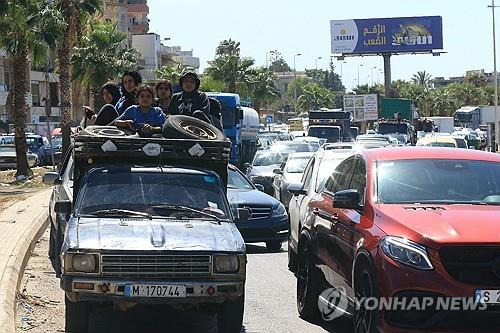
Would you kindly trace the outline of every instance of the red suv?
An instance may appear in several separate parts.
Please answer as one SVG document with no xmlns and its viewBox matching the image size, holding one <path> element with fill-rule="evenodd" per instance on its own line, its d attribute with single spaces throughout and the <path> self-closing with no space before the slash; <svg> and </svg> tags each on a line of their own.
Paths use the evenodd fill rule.
<svg viewBox="0 0 500 333">
<path fill-rule="evenodd" d="M 499 330 L 500 314 L 500 155 L 472 150 L 410 147 L 406 148 L 383 148 L 361 152 L 340 163 L 328 180 L 323 191 L 314 197 L 306 208 L 298 245 L 297 305 L 300 317 L 309 318 L 327 314 L 353 315 L 354 332 L 474 331 Z M 377 300 L 401 299 L 421 301 L 425 299 L 437 301 L 427 308 L 368 307 L 364 297 L 371 297 Z M 460 297 L 480 302 L 481 307 L 474 312 L 461 307 L 437 306 L 438 302 Z M 332 298 L 328 290 L 334 290 L 337 296 Z M 325 304 L 331 309 L 330 313 L 324 310 Z"/>
</svg>

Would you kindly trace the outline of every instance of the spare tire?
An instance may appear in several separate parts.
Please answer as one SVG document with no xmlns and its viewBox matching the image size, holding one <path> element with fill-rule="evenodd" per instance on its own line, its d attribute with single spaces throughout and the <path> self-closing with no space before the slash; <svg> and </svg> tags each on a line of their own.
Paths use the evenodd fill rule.
<svg viewBox="0 0 500 333">
<path fill-rule="evenodd" d="M 215 141 L 224 141 L 225 137 L 224 133 L 211 124 L 196 118 L 190 116 L 178 115 L 170 115 L 166 120 L 163 126 L 162 133 L 165 138 L 174 139 L 191 139 Z"/>
<path fill-rule="evenodd" d="M 121 137 L 133 135 L 132 131 L 124 129 L 118 129 L 117 127 L 113 126 L 89 126 L 79 132 L 80 135 L 98 136 L 103 137 L 101 136 L 110 137 Z"/>
</svg>

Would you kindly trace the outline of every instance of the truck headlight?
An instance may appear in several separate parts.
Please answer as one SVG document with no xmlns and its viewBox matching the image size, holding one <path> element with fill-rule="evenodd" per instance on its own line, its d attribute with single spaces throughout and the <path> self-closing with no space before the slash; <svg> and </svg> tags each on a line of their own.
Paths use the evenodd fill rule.
<svg viewBox="0 0 500 333">
<path fill-rule="evenodd" d="M 98 264 L 99 262 L 98 255 L 94 254 L 68 254 L 66 260 L 67 265 L 65 265 L 66 271 L 73 272 L 94 273 L 98 273 Z"/>
<path fill-rule="evenodd" d="M 382 239 L 380 243 L 382 250 L 387 256 L 396 261 L 414 268 L 424 270 L 430 270 L 434 268 L 427 254 L 426 247 L 422 245 L 400 237 L 387 236 Z"/>
<path fill-rule="evenodd" d="M 214 258 L 214 269 L 216 273 L 236 273 L 239 269 L 239 260 L 237 256 L 235 255 L 215 255 Z"/>
<path fill-rule="evenodd" d="M 279 217 L 285 215 L 286 215 L 286 210 L 283 204 L 280 203 L 278 206 L 273 209 L 272 216 L 275 217 Z"/>
</svg>

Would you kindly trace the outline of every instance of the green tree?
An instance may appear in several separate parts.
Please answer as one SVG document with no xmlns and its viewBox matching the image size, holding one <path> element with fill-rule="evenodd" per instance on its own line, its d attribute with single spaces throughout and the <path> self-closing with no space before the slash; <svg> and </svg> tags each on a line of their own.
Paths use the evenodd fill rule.
<svg viewBox="0 0 500 333">
<path fill-rule="evenodd" d="M 73 79 L 80 79 L 86 88 L 92 93 L 94 101 L 94 107 L 96 108 L 101 104 L 99 91 L 101 86 L 109 80 L 118 77 L 118 75 L 126 70 L 138 70 L 137 61 L 139 54 L 137 50 L 124 47 L 127 40 L 127 35 L 117 30 L 115 23 L 100 21 L 94 21 L 89 24 L 88 34 L 82 37 L 81 47 L 75 47 L 72 55 L 73 71 Z"/>
<path fill-rule="evenodd" d="M 306 112 L 310 110 L 318 109 L 324 107 L 331 107 L 333 104 L 334 97 L 331 91 L 315 83 L 311 83 L 303 87 L 303 93 L 298 97 L 297 102 L 297 108 L 301 111 Z"/>
<path fill-rule="evenodd" d="M 287 96 L 289 96 L 293 101 L 293 99 L 295 95 L 295 91 L 297 97 L 303 94 L 304 92 L 304 88 L 311 83 L 311 82 L 310 78 L 306 77 L 295 77 L 290 83 L 287 88 Z"/>
<path fill-rule="evenodd" d="M 413 75 L 412 80 L 413 83 L 421 86 L 425 88 L 428 88 L 430 85 L 432 81 L 432 77 L 429 73 L 424 70 L 425 71 L 419 71 L 415 74 Z"/>
<path fill-rule="evenodd" d="M 384 91 L 383 85 L 378 85 L 370 86 L 367 84 L 363 85 L 359 85 L 354 88 L 353 89 L 354 92 L 359 95 L 360 94 L 383 94 L 383 89 Z"/>
<path fill-rule="evenodd" d="M 27 74 L 29 70 L 29 57 L 33 60 L 34 64 L 38 65 L 45 61 L 45 55 L 48 47 L 54 47 L 64 24 L 62 17 L 53 5 L 43 0 L 28 0 L 22 1 L 10 0 L 1 4 L 0 9 L 3 13 L 0 17 L 0 47 L 4 48 L 12 61 L 13 71 L 13 90 L 13 113 L 15 132 L 15 139 L 17 162 L 17 167 L 16 177 L 27 176 L 31 174 L 26 157 L 26 141 L 25 132 L 28 110 L 26 98 L 30 89 Z"/>
<path fill-rule="evenodd" d="M 103 4 L 103 0 L 56 0 L 56 4 L 65 20 L 65 26 L 58 50 L 60 96 L 61 124 L 63 140 L 62 141 L 62 150 L 64 155 L 70 145 L 71 103 L 71 94 L 72 72 L 71 58 L 75 40 L 77 36 L 81 34 L 81 27 L 85 26 L 87 21 L 97 12 L 102 10 Z"/>
<path fill-rule="evenodd" d="M 226 90 L 226 86 L 224 82 L 216 80 L 212 77 L 209 75 L 204 75 L 201 77 L 201 81 L 200 90 L 206 92 L 225 92 Z"/>
<path fill-rule="evenodd" d="M 279 95 L 279 91 L 274 87 L 273 80 L 274 76 L 272 72 L 268 71 L 265 67 L 260 67 L 255 69 L 250 77 L 249 88 L 251 96 L 253 100 L 254 109 L 259 110 L 262 105 L 272 103 Z"/>
<path fill-rule="evenodd" d="M 252 72 L 251 68 L 255 62 L 252 58 L 240 57 L 240 43 L 229 39 L 221 42 L 216 50 L 216 56 L 214 60 L 209 62 L 210 66 L 206 71 L 207 74 L 211 76 L 216 80 L 224 82 L 226 85 L 228 92 L 235 93 L 237 92 L 237 87 L 247 88 Z"/>
<path fill-rule="evenodd" d="M 325 79 L 324 86 L 332 91 L 336 92 L 340 92 L 344 93 L 345 92 L 345 88 L 342 83 L 342 80 L 339 74 L 335 72 L 335 67 L 332 60 L 330 60 L 329 67 L 329 71 L 325 73 Z"/>
<path fill-rule="evenodd" d="M 170 64 L 164 65 L 159 69 L 156 72 L 157 77 L 160 79 L 166 79 L 170 80 L 173 84 L 178 83 L 181 76 L 184 70 L 188 69 L 180 63 L 176 63 L 174 64 Z"/>
<path fill-rule="evenodd" d="M 485 87 L 487 84 L 487 80 L 485 76 L 478 73 L 471 73 L 465 76 L 464 83 L 467 83 L 472 85 L 476 87 Z"/>
<path fill-rule="evenodd" d="M 273 72 L 288 72 L 292 71 L 292 70 L 288 64 L 287 64 L 282 55 L 279 51 L 275 50 L 270 52 L 271 56 L 270 59 L 270 63 L 269 70 Z"/>
</svg>

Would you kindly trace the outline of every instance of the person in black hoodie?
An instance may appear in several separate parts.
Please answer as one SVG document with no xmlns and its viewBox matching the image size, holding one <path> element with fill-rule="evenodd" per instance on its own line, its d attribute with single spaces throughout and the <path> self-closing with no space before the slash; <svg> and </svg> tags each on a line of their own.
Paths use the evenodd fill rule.
<svg viewBox="0 0 500 333">
<path fill-rule="evenodd" d="M 180 78 L 179 82 L 182 89 L 182 92 L 174 94 L 170 103 L 168 111 L 169 115 L 183 115 L 192 116 L 211 124 L 210 117 L 210 105 L 209 100 L 206 94 L 198 91 L 200 84 L 200 80 L 195 71 L 185 71 Z"/>
<path fill-rule="evenodd" d="M 129 107 L 137 104 L 136 99 L 136 91 L 137 87 L 142 81 L 142 77 L 138 72 L 134 71 L 125 71 L 122 77 L 122 96 L 115 106 L 119 116 Z"/>
<path fill-rule="evenodd" d="M 119 100 L 121 96 L 120 91 L 116 83 L 112 82 L 108 82 L 102 86 L 100 92 L 102 98 L 106 104 L 102 106 L 97 114 L 90 108 L 84 106 L 85 116 L 81 126 L 85 128 L 88 124 L 103 126 L 108 125 L 114 121 L 118 117 L 118 113 L 115 108 L 115 106 Z"/>
</svg>

